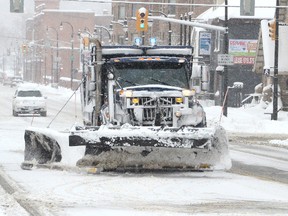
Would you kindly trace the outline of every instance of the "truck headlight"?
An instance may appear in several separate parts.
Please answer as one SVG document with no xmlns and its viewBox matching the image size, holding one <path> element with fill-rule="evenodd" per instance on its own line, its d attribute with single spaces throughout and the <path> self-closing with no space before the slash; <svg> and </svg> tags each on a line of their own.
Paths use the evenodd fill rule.
<svg viewBox="0 0 288 216">
<path fill-rule="evenodd" d="M 179 118 L 182 116 L 182 112 L 180 111 L 176 111 L 175 114 L 176 117 Z"/>
<path fill-rule="evenodd" d="M 132 101 L 133 104 L 139 104 L 139 98 L 133 98 Z"/>
<path fill-rule="evenodd" d="M 180 103 L 178 104 L 183 103 L 183 98 L 177 98 L 175 99 L 176 103 Z"/>
<path fill-rule="evenodd" d="M 182 91 L 183 96 L 186 97 L 194 96 L 195 94 L 195 90 L 194 89 L 190 90 L 185 89 L 185 90 Z"/>
<path fill-rule="evenodd" d="M 132 97 L 133 95 L 133 91 L 131 90 L 121 90 L 120 92 L 120 96 L 123 97 Z"/>
</svg>

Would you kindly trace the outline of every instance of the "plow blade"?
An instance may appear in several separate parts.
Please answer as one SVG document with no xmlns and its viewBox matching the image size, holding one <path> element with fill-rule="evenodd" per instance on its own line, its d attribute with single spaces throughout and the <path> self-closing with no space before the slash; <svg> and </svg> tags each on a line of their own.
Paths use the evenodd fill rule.
<svg viewBox="0 0 288 216">
<path fill-rule="evenodd" d="M 111 128 L 96 128 L 96 130 L 82 130 L 73 132 L 69 137 L 69 146 L 89 145 L 106 146 L 146 146 L 161 147 L 184 148 L 189 148 L 193 147 L 204 148 L 208 148 L 211 143 L 209 142 L 215 132 L 211 129 L 203 128 L 204 129 L 192 128 L 179 129 L 169 128 L 164 129 L 160 128 L 140 128 L 136 127 L 126 128 L 119 128 L 113 127 Z"/>
<path fill-rule="evenodd" d="M 82 145 L 86 146 L 85 156 L 77 162 L 77 166 L 85 166 L 100 167 L 104 170 L 113 170 L 122 169 L 126 170 L 135 169 L 151 170 L 172 169 L 182 170 L 223 169 L 230 169 L 231 163 L 228 152 L 228 143 L 225 131 L 222 127 L 213 128 L 185 128 L 181 129 L 177 128 L 156 128 L 130 127 L 126 128 L 106 127 L 101 127 L 90 130 L 75 130 L 69 137 L 69 146 L 77 146 Z"/>
<path fill-rule="evenodd" d="M 69 133 L 65 132 L 59 132 L 51 129 L 43 128 L 37 128 L 31 127 L 25 130 L 24 138 L 25 142 L 24 161 L 21 165 L 21 169 L 30 169 L 34 167 L 43 167 L 51 165 L 52 166 L 61 166 L 68 167 L 75 166 L 76 162 L 84 156 L 85 149 L 84 145 L 83 147 L 70 148 L 68 140 Z M 61 162 L 61 164 L 58 163 Z"/>
<path fill-rule="evenodd" d="M 39 164 L 44 164 L 50 162 L 60 162 L 62 158 L 61 151 L 61 149 L 57 141 L 53 137 L 52 135 L 46 135 L 45 133 L 35 130 L 25 130 L 24 138 L 25 142 L 24 160 L 27 161 L 33 161 L 38 163 Z"/>
<path fill-rule="evenodd" d="M 225 131 L 222 127 L 212 128 L 185 128 L 181 129 L 171 128 L 153 128 L 133 127 L 111 128 L 102 126 L 94 129 L 73 130 L 68 137 L 68 133 L 61 133 L 48 129 L 44 129 L 30 128 L 25 130 L 25 142 L 24 161 L 21 166 L 24 169 L 31 169 L 33 165 L 46 164 L 54 164 L 61 161 L 61 165 L 65 165 L 83 167 L 93 167 L 103 171 L 120 170 L 188 170 L 203 170 L 228 169 L 232 166 L 228 151 L 228 143 Z"/>
</svg>

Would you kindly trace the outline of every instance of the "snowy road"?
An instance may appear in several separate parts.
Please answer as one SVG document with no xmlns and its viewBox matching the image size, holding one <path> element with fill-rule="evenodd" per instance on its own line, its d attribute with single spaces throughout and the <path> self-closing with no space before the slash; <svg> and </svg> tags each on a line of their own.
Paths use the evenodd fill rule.
<svg viewBox="0 0 288 216">
<path fill-rule="evenodd" d="M 71 93 L 63 90 L 53 90 L 43 88 L 48 98 L 48 117 L 13 117 L 11 107 L 12 96 L 15 89 L 0 86 L 0 185 L 0 216 L 5 215 L 84 215 L 174 215 L 178 216 L 187 215 L 282 215 L 288 214 L 288 191 L 287 174 L 288 168 L 287 149 L 264 146 L 248 145 L 242 142 L 231 142 L 231 154 L 234 166 L 230 173 L 220 171 L 214 172 L 152 173 L 137 174 L 133 173 L 102 173 L 98 175 L 91 175 L 74 167 L 62 171 L 54 169 L 34 169 L 30 171 L 21 170 L 20 165 L 23 160 L 24 139 L 23 141 L 24 130 L 31 125 L 45 127 L 50 123 Z M 76 121 L 80 121 L 80 107 L 75 108 L 74 98 L 52 124 L 51 128 L 62 131 L 70 128 Z"/>
<path fill-rule="evenodd" d="M 238 138 L 230 142 L 230 153 L 233 160 L 233 167 L 230 172 L 257 177 L 262 179 L 285 183 L 288 184 L 288 149 L 281 147 L 271 146 L 264 140 L 255 142 L 254 138 Z"/>
</svg>

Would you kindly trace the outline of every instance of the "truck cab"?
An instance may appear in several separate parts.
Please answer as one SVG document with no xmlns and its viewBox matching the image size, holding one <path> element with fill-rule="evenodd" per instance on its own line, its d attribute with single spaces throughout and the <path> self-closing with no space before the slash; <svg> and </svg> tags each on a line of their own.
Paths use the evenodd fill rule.
<svg viewBox="0 0 288 216">
<path fill-rule="evenodd" d="M 102 48 L 102 60 L 103 62 L 99 71 L 101 75 L 101 96 L 96 99 L 92 98 L 85 109 L 90 108 L 86 116 L 88 116 L 88 122 L 93 125 L 93 116 L 97 113 L 95 109 L 97 101 L 101 100 L 101 108 L 99 117 L 101 124 L 110 124 L 119 126 L 127 123 L 133 126 L 161 126 L 176 127 L 189 126 L 202 127 L 206 125 L 206 117 L 202 107 L 195 99 L 195 92 L 191 85 L 192 63 L 192 59 L 193 47 L 172 47 L 116 47 L 110 46 Z M 97 75 L 91 75 L 92 79 L 86 81 L 96 85 L 96 79 L 92 80 Z M 93 95 L 96 91 L 96 87 L 92 87 L 92 91 L 87 95 Z M 94 67 L 90 73 L 95 74 L 98 67 Z M 97 62 L 96 59 L 92 58 L 92 62 Z"/>
</svg>

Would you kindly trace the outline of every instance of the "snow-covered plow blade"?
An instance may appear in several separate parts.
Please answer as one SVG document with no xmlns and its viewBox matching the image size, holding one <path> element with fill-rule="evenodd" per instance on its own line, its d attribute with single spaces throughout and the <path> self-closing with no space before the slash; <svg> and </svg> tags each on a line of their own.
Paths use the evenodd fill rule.
<svg viewBox="0 0 288 216">
<path fill-rule="evenodd" d="M 231 165 L 228 150 L 228 143 L 225 131 L 222 127 L 213 128 L 194 128 L 190 127 L 180 128 L 162 128 L 126 127 L 122 128 L 102 126 L 100 127 L 87 129 L 80 129 L 73 131 L 69 137 L 69 146 L 75 146 L 86 145 L 85 156 L 76 163 L 81 167 L 98 167 L 104 170 L 129 170 L 133 169 L 154 170 L 200 170 L 229 169 Z"/>
<path fill-rule="evenodd" d="M 36 167 L 55 166 L 59 165 L 60 166 L 67 167 L 67 166 L 71 167 L 75 166 L 76 162 L 84 156 L 85 148 L 84 146 L 80 146 L 75 148 L 70 148 L 68 139 L 70 134 L 67 131 L 63 132 L 56 131 L 52 129 L 44 128 L 38 128 L 30 127 L 25 130 L 24 138 L 25 140 L 24 161 L 21 165 L 21 169 L 30 169 L 35 166 Z"/>
<path fill-rule="evenodd" d="M 60 162 L 62 158 L 61 149 L 58 143 L 55 138 L 54 139 L 52 135 L 48 135 L 40 131 L 29 129 L 25 131 L 24 138 L 25 142 L 24 159 L 26 162 L 31 161 L 35 162 L 39 164 L 43 164 L 51 162 Z"/>
</svg>

